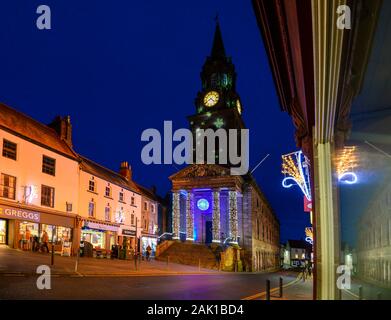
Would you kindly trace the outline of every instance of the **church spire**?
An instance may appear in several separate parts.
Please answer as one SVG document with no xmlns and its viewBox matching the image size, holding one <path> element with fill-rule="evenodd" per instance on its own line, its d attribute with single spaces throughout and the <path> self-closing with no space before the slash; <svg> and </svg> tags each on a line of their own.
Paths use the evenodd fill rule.
<svg viewBox="0 0 391 320">
<path fill-rule="evenodd" d="M 216 16 L 216 25 L 214 37 L 212 50 L 211 55 L 212 58 L 224 58 L 226 57 L 225 50 L 222 37 L 221 31 L 218 19 L 218 16 Z"/>
</svg>

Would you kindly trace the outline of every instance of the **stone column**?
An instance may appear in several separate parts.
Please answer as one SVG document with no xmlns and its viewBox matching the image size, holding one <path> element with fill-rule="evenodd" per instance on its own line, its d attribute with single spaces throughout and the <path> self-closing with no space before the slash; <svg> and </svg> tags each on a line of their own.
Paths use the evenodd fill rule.
<svg viewBox="0 0 391 320">
<path fill-rule="evenodd" d="M 193 195 L 192 191 L 188 191 L 187 193 L 186 200 L 186 240 L 190 241 L 194 241 L 194 214 L 193 199 Z"/>
<path fill-rule="evenodd" d="M 178 192 L 173 192 L 173 202 L 172 206 L 173 210 L 172 215 L 172 230 L 173 236 L 171 237 L 175 240 L 176 239 L 180 239 L 179 228 L 180 230 L 180 193 Z"/>
<path fill-rule="evenodd" d="M 230 243 L 232 243 L 237 244 L 238 232 L 238 218 L 237 197 L 237 191 L 233 190 L 230 190 L 229 193 L 229 213 L 228 211 L 229 217 L 228 216 L 229 222 L 229 231 Z"/>
<path fill-rule="evenodd" d="M 216 243 L 220 243 L 220 218 L 221 220 L 220 211 L 220 191 L 214 188 L 213 193 L 212 216 L 212 227 L 213 237 L 212 242 Z"/>
</svg>

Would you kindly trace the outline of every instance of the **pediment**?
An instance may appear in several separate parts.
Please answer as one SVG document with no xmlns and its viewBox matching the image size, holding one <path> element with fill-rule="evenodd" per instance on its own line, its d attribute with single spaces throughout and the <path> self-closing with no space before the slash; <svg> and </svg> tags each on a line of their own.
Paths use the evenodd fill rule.
<svg viewBox="0 0 391 320">
<path fill-rule="evenodd" d="M 200 178 L 219 177 L 230 176 L 230 169 L 218 165 L 212 164 L 193 164 L 181 170 L 168 178 L 171 180 L 176 180 L 194 178 Z"/>
</svg>

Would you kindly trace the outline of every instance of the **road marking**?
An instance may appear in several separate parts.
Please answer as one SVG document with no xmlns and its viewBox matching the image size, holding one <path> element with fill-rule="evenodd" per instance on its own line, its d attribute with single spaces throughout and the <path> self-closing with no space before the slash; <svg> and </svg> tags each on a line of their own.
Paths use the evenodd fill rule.
<svg viewBox="0 0 391 320">
<path fill-rule="evenodd" d="M 266 296 L 266 291 L 246 297 L 245 297 L 240 300 L 254 300 L 261 297 Z M 284 285 L 283 284 L 283 288 L 286 288 L 295 284 L 301 280 L 300 274 L 299 274 L 296 279 Z M 276 287 L 272 289 L 271 288 L 270 293 L 273 293 L 279 290 L 279 287 Z"/>
<path fill-rule="evenodd" d="M 346 289 L 343 289 L 343 291 L 349 294 L 355 298 L 359 300 L 359 296 L 350 291 Z"/>
</svg>

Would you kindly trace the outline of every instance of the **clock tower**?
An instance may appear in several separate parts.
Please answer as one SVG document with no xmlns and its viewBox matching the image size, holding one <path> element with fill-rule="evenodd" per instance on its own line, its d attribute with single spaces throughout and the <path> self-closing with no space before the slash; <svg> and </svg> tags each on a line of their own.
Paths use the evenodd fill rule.
<svg viewBox="0 0 391 320">
<path fill-rule="evenodd" d="M 240 129 L 246 128 L 241 117 L 243 110 L 240 98 L 236 90 L 236 76 L 235 67 L 230 57 L 226 55 L 219 23 L 217 20 L 211 54 L 206 59 L 200 75 L 201 76 L 202 86 L 195 100 L 195 105 L 196 113 L 188 117 L 193 137 L 196 137 L 196 129 L 213 129 L 211 130 L 225 129 L 228 137 L 228 129 L 238 129 L 238 156 L 240 156 Z M 216 164 L 218 164 L 218 147 L 216 144 Z M 206 142 L 205 144 L 205 154 L 206 152 Z"/>
</svg>

